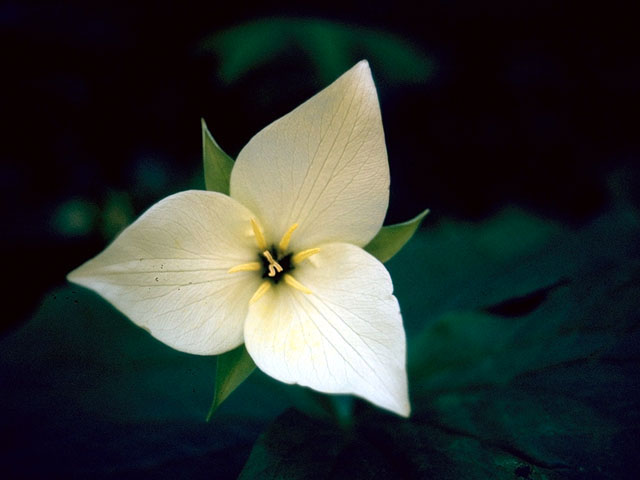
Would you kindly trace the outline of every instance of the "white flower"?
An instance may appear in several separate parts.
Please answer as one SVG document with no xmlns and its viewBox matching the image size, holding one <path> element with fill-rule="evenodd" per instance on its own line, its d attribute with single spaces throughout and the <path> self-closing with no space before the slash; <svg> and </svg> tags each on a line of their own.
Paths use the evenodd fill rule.
<svg viewBox="0 0 640 480">
<path fill-rule="evenodd" d="M 192 354 L 217 355 L 244 344 L 257 366 L 269 375 L 285 383 L 297 383 L 322 392 L 354 394 L 406 417 L 410 410 L 407 388 L 405 335 L 400 312 L 387 269 L 362 248 L 379 232 L 388 207 L 389 172 L 379 105 L 368 63 L 363 60 L 318 94 L 255 135 L 237 157 L 230 180 L 230 197 L 217 192 L 185 191 L 157 202 L 101 253 L 68 275 L 71 281 L 95 290 L 140 326 L 171 347 Z"/>
</svg>

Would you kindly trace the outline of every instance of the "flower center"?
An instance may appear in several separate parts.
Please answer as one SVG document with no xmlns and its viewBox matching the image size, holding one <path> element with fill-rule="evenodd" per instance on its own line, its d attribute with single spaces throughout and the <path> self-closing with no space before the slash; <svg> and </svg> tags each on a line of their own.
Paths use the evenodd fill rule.
<svg viewBox="0 0 640 480">
<path fill-rule="evenodd" d="M 268 278 L 272 279 L 273 283 L 277 284 L 284 275 L 289 271 L 293 269 L 293 265 L 291 263 L 292 254 L 285 255 L 277 260 L 273 257 L 277 257 L 277 251 L 273 246 L 270 250 L 265 250 L 260 257 L 263 268 L 263 273 L 262 278 Z"/>
<path fill-rule="evenodd" d="M 256 243 L 259 249 L 258 261 L 237 265 L 228 270 L 228 273 L 233 273 L 247 271 L 262 271 L 262 278 L 265 279 L 250 299 L 250 303 L 254 303 L 270 289 L 272 285 L 277 285 L 281 279 L 287 285 L 307 294 L 312 294 L 310 290 L 299 282 L 289 273 L 299 264 L 319 252 L 319 248 L 306 249 L 296 253 L 288 252 L 289 244 L 293 233 L 299 225 L 295 222 L 285 233 L 277 246 L 273 245 L 267 249 L 267 243 L 262 230 L 256 220 L 251 217 L 251 225 Z"/>
</svg>

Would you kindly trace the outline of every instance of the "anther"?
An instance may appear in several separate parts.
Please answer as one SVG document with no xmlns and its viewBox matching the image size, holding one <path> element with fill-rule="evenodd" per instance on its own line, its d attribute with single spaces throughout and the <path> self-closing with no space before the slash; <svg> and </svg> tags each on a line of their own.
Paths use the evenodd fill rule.
<svg viewBox="0 0 640 480">
<path fill-rule="evenodd" d="M 268 247 L 262 231 L 260 227 L 254 218 L 250 218 L 251 224 L 254 234 L 257 245 L 260 250 L 264 250 Z"/>
<path fill-rule="evenodd" d="M 234 273 L 244 271 L 256 271 L 261 270 L 262 266 L 260 262 L 251 262 L 249 263 L 241 264 L 233 267 L 228 270 L 228 273 Z"/>
<path fill-rule="evenodd" d="M 279 244 L 279 248 L 281 252 L 285 252 L 289 245 L 292 234 L 298 227 L 298 223 L 294 223 L 285 233 L 282 238 Z"/>
<path fill-rule="evenodd" d="M 310 294 L 313 292 L 299 282 L 292 276 L 289 274 L 285 274 L 283 277 L 285 283 L 290 286 L 298 290 L 304 292 L 302 293 Z"/>
<path fill-rule="evenodd" d="M 255 303 L 258 300 L 269 290 L 271 286 L 271 282 L 269 281 L 264 281 L 258 288 L 251 298 L 249 302 L 251 304 Z"/>
<path fill-rule="evenodd" d="M 304 250 L 297 253 L 293 255 L 292 260 L 293 264 L 299 264 L 303 261 L 312 256 L 320 252 L 320 248 L 309 248 L 311 249 Z"/>
<path fill-rule="evenodd" d="M 283 271 L 283 269 L 281 265 L 272 257 L 271 253 L 267 250 L 266 250 L 262 253 L 269 262 L 269 266 L 268 267 L 269 271 L 268 276 L 271 277 L 275 277 L 277 272 L 279 273 Z"/>
</svg>

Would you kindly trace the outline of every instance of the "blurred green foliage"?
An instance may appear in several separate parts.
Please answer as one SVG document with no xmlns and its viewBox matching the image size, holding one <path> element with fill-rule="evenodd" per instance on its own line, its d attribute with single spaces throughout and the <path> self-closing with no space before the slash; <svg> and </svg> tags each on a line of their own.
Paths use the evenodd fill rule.
<svg viewBox="0 0 640 480">
<path fill-rule="evenodd" d="M 426 81 L 432 74 L 434 67 L 433 60 L 407 41 L 387 32 L 333 21 L 309 18 L 272 17 L 242 24 L 212 35 L 202 41 L 201 50 L 215 54 L 220 60 L 219 75 L 227 83 L 233 83 L 249 72 L 273 61 L 277 58 L 292 53 L 301 53 L 309 59 L 315 68 L 315 76 L 321 84 L 327 85 L 363 58 L 368 59 L 372 65 L 376 75 L 392 83 L 413 83 Z"/>
<path fill-rule="evenodd" d="M 64 237 L 72 237 L 81 236 L 89 234 L 94 227 L 99 213 L 98 209 L 95 205 L 78 198 L 73 198 L 58 205 L 53 214 L 51 220 L 51 228 L 58 234 Z"/>
<path fill-rule="evenodd" d="M 27 325 L 0 340 L 0 430 L 8 441 L 0 456 L 6 478 L 235 478 L 249 457 L 242 476 L 338 478 L 637 478 L 639 427 L 639 220 L 637 212 L 623 208 L 586 223 L 606 203 L 601 194 L 607 170 L 627 165 L 613 177 L 617 194 L 638 205 L 637 134 L 633 118 L 637 85 L 635 16 L 609 8 L 580 11 L 550 3 L 470 5 L 442 1 L 426 15 L 408 10 L 389 23 L 389 31 L 319 19 L 274 17 L 219 29 L 240 20 L 241 15 L 213 19 L 219 5 L 192 5 L 187 15 L 167 3 L 149 12 L 133 5 L 114 13 L 108 5 L 43 7 L 15 1 L 7 11 L 8 59 L 7 118 L 11 117 L 4 205 L 10 219 L 4 238 L 17 266 L 7 273 L 23 295 L 10 295 L 5 316 L 32 309 L 32 298 L 94 252 L 158 197 L 201 183 L 191 181 L 197 155 L 191 122 L 204 112 L 226 128 L 225 145 L 240 146 L 278 110 L 289 108 L 280 96 L 260 110 L 254 104 L 271 86 L 253 93 L 246 88 L 265 84 L 261 74 L 246 85 L 236 85 L 257 70 L 278 69 L 274 82 L 287 96 L 303 79 L 305 92 L 327 84 L 363 57 L 370 60 L 379 87 L 421 82 L 421 87 L 386 103 L 385 126 L 397 182 L 395 205 L 406 209 L 429 196 L 428 204 L 458 216 L 482 215 L 508 201 L 520 201 L 584 226 L 578 230 L 509 208 L 480 223 L 429 218 L 429 226 L 388 263 L 407 326 L 413 417 L 399 420 L 356 400 L 355 421 L 340 428 L 326 418 L 327 402 L 304 389 L 282 385 L 256 372 L 221 407 L 210 425 L 203 422 L 214 388 L 215 359 L 185 355 L 158 343 L 93 294 L 66 286 L 48 293 Z M 204 82 L 202 72 L 184 57 L 199 37 L 214 29 L 199 49 L 217 59 L 216 82 Z M 364 25 L 382 25 L 384 12 L 362 9 Z M 37 106 L 40 141 L 33 143 L 33 102 Z M 438 88 L 425 91 L 438 68 Z M 90 242 L 67 244 L 93 231 Z M 269 424 L 250 455 L 252 444 Z M 133 18 L 150 18 L 145 26 Z"/>
<path fill-rule="evenodd" d="M 54 476 L 88 474 L 100 478 L 189 474 L 194 478 L 235 478 L 249 455 L 241 478 L 532 478 L 634 478 L 640 409 L 640 334 L 640 264 L 638 260 L 640 222 L 636 211 L 622 209 L 603 216 L 579 231 L 566 228 L 510 208 L 482 223 L 442 221 L 421 232 L 388 263 L 408 331 L 410 385 L 413 413 L 409 419 L 399 419 L 356 399 L 353 420 L 331 421 L 329 398 L 296 386 L 282 385 L 257 371 L 221 405 L 209 425 L 203 421 L 213 393 L 214 358 L 181 354 L 159 343 L 90 292 L 64 287 L 47 296 L 34 318 L 25 327 L 1 341 L 0 376 L 3 386 L 3 431 L 13 432 L 14 442 L 0 456 L 10 472 L 30 476 Z M 251 444 L 271 421 L 251 452 Z"/>
</svg>

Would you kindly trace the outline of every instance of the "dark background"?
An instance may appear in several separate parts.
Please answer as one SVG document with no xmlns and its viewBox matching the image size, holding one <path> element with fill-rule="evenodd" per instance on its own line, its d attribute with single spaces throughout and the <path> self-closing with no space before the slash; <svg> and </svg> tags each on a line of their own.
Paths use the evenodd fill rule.
<svg viewBox="0 0 640 480">
<path fill-rule="evenodd" d="M 235 478 L 251 454 L 244 478 L 256 478 L 265 464 L 283 476 L 282 465 L 323 478 L 394 478 L 466 478 L 638 478 L 640 299 L 639 229 L 640 179 L 638 16 L 629 2 L 487 1 L 429 1 L 418 6 L 403 2 L 323 2 L 318 6 L 202 2 L 10 1 L 0 3 L 1 235 L 4 310 L 0 316 L 0 430 L 9 447 L 0 451 L 1 462 L 15 478 Z M 392 177 L 388 224 L 405 220 L 431 207 L 421 231 L 389 265 L 409 338 L 409 373 L 414 414 L 405 422 L 356 401 L 357 428 L 348 434 L 318 419 L 318 398 L 254 373 L 223 406 L 211 425 L 202 421 L 213 394 L 215 359 L 181 354 L 157 342 L 92 293 L 65 283 L 65 274 L 100 251 L 123 228 L 161 197 L 189 188 L 204 188 L 201 161 L 201 116 L 220 145 L 234 158 L 252 135 L 320 90 L 362 58 L 368 59 L 378 88 Z M 291 404 L 308 416 L 289 410 L 275 420 Z"/>
<path fill-rule="evenodd" d="M 553 1 L 432 1 L 417 5 L 389 2 L 323 2 L 321 7 L 247 5 L 231 2 L 57 2 L 11 1 L 0 4 L 0 24 L 3 134 L 0 213 L 3 219 L 2 249 L 5 253 L 5 278 L 18 290 L 3 321 L 7 326 L 21 320 L 46 289 L 63 281 L 64 274 L 97 252 L 124 225 L 164 195 L 190 187 L 200 188 L 200 117 L 204 117 L 218 142 L 234 157 L 255 132 L 302 102 L 362 57 L 369 58 L 378 85 L 392 173 L 392 196 L 388 221 L 404 220 L 426 207 L 432 208 L 431 222 L 449 216 L 476 220 L 508 204 L 519 204 L 538 213 L 573 224 L 584 222 L 611 203 L 611 174 L 617 171 L 618 188 L 635 176 L 639 147 L 637 120 L 640 90 L 636 16 L 621 1 L 578 5 Z M 234 53 L 264 47 L 244 73 L 223 76 Z M 384 46 L 385 35 L 404 43 L 421 62 L 419 75 L 411 70 L 411 58 L 393 63 L 399 52 Z M 247 24 L 276 17 L 275 26 L 243 32 Z M 360 44 L 361 31 L 383 38 L 379 43 Z M 235 29 L 237 35 L 216 43 L 215 35 Z M 301 39 L 313 35 L 311 47 Z M 353 39 L 340 37 L 351 30 Z"/>
</svg>

